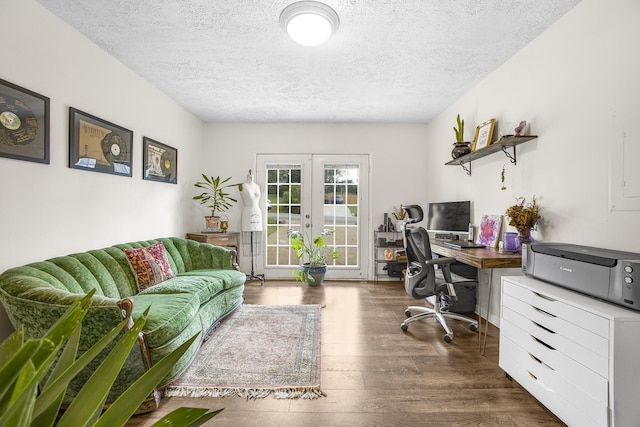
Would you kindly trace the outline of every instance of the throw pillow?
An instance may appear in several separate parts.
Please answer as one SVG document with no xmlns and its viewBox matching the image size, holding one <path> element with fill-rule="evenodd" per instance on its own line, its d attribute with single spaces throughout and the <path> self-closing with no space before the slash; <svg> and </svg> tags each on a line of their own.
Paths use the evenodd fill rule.
<svg viewBox="0 0 640 427">
<path fill-rule="evenodd" d="M 145 248 L 126 249 L 124 250 L 130 264 L 136 280 L 139 292 L 145 289 L 175 276 L 170 265 L 162 242 L 157 243 Z"/>
</svg>

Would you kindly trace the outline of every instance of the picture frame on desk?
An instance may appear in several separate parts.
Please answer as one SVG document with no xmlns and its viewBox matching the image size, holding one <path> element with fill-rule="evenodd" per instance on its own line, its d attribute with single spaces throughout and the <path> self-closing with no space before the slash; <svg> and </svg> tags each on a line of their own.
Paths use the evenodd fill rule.
<svg viewBox="0 0 640 427">
<path fill-rule="evenodd" d="M 473 143 L 472 147 L 472 151 L 476 151 L 491 145 L 496 121 L 495 117 L 477 126 Z"/>
<path fill-rule="evenodd" d="M 481 221 L 476 239 L 476 244 L 480 244 L 490 248 L 496 248 L 498 244 L 500 233 L 502 227 L 503 215 L 483 215 Z"/>
</svg>

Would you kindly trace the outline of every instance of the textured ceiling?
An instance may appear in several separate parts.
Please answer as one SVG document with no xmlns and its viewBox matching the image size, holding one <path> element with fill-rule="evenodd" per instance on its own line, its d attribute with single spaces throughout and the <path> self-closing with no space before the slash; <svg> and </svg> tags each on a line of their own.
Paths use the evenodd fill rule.
<svg viewBox="0 0 640 427">
<path fill-rule="evenodd" d="M 340 28 L 328 42 L 318 47 L 304 47 L 294 44 L 279 25 L 279 14 L 292 0 L 37 0 L 44 6 L 205 122 L 349 122 L 426 123 L 508 59 L 580 1 L 573 0 L 324 0 L 340 15 Z"/>
</svg>

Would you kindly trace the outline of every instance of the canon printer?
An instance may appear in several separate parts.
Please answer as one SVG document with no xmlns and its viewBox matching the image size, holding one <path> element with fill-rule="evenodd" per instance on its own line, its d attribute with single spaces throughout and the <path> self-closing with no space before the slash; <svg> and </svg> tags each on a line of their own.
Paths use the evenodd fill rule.
<svg viewBox="0 0 640 427">
<path fill-rule="evenodd" d="M 522 246 L 522 270 L 525 275 L 542 280 L 629 308 L 640 311 L 640 254 L 562 243 L 533 243 Z"/>
</svg>

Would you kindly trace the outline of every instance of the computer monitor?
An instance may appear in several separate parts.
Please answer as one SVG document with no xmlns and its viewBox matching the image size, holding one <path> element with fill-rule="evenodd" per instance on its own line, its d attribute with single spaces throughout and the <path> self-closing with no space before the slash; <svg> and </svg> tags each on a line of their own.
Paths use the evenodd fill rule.
<svg viewBox="0 0 640 427">
<path fill-rule="evenodd" d="M 471 201 L 457 201 L 455 202 L 448 202 L 428 203 L 426 215 L 426 227 L 429 232 L 468 232 L 471 221 Z"/>
</svg>

